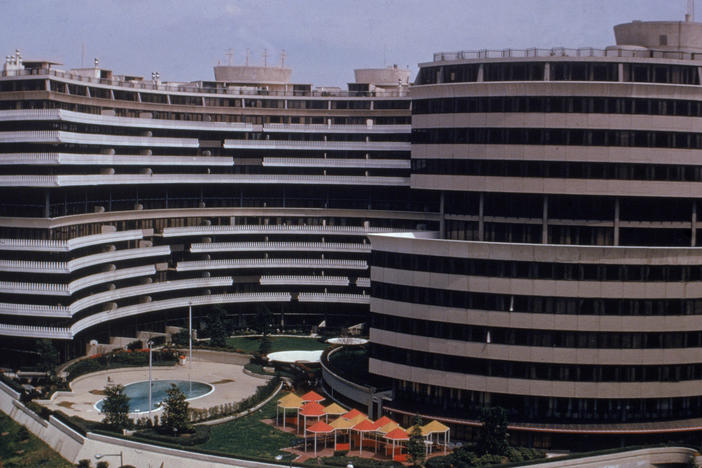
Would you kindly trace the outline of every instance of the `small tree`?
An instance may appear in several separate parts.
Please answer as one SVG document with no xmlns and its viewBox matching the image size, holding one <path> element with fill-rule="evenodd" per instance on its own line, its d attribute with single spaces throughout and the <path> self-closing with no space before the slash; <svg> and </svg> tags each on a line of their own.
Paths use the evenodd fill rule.
<svg viewBox="0 0 702 468">
<path fill-rule="evenodd" d="M 263 355 L 267 355 L 271 350 L 271 341 L 269 336 L 267 335 L 263 335 L 260 340 L 258 350 L 259 354 Z"/>
<path fill-rule="evenodd" d="M 477 452 L 481 455 L 487 454 L 500 455 L 507 455 L 509 450 L 507 426 L 508 424 L 506 414 L 503 408 L 499 407 L 485 408 L 482 412 L 481 419 L 482 425 L 480 429 L 477 445 Z"/>
<path fill-rule="evenodd" d="M 221 310 L 215 310 L 209 314 L 207 324 L 208 322 L 208 329 L 210 337 L 210 345 L 218 347 L 226 347 L 226 339 L 228 336 L 227 331 L 224 324 L 223 313 Z"/>
<path fill-rule="evenodd" d="M 123 385 L 107 385 L 104 390 L 106 396 L 103 401 L 102 412 L 104 415 L 103 423 L 109 425 L 118 430 L 130 427 L 130 420 L 128 416 L 129 410 L 129 399 L 125 393 Z"/>
<path fill-rule="evenodd" d="M 186 400 L 185 394 L 173 383 L 167 393 L 167 398 L 163 401 L 164 409 L 161 421 L 162 428 L 168 432 L 184 433 L 190 431 L 191 428 L 189 423 L 188 412 L 189 403 Z"/>
<path fill-rule="evenodd" d="M 407 446 L 407 452 L 410 460 L 414 466 L 421 466 L 425 458 L 425 449 L 424 438 L 421 433 L 421 427 L 424 423 L 418 414 L 414 417 L 414 424 L 412 430 L 409 435 L 409 440 Z"/>
<path fill-rule="evenodd" d="M 131 342 L 127 345 L 127 349 L 131 351 L 136 351 L 141 350 L 144 346 L 142 341 L 140 340 L 136 340 Z"/>
<path fill-rule="evenodd" d="M 55 374 L 55 369 L 59 362 L 59 357 L 57 352 L 50 339 L 41 339 L 36 341 L 35 345 L 39 356 L 39 363 L 41 370 L 51 375 Z"/>
</svg>

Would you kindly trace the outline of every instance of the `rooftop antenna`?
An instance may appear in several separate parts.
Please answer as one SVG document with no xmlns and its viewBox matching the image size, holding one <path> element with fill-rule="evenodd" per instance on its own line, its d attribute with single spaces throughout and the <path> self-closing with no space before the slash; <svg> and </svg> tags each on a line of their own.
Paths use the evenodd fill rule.
<svg viewBox="0 0 702 468">
<path fill-rule="evenodd" d="M 285 49 L 282 49 L 280 55 L 281 64 L 281 68 L 284 68 L 285 66 L 285 60 L 287 56 Z"/>
<path fill-rule="evenodd" d="M 694 0 L 688 0 L 687 3 L 687 10 L 685 16 L 685 22 L 694 22 Z"/>
<path fill-rule="evenodd" d="M 267 67 L 267 63 L 268 53 L 267 49 L 264 48 L 263 55 L 264 63 L 264 67 Z"/>
<path fill-rule="evenodd" d="M 231 66 L 232 64 L 233 50 L 234 49 L 230 48 L 226 50 L 225 56 L 227 56 L 228 60 L 228 65 Z"/>
<path fill-rule="evenodd" d="M 245 65 L 247 66 L 249 65 L 249 61 L 250 49 L 248 48 L 246 48 L 246 50 Z"/>
</svg>

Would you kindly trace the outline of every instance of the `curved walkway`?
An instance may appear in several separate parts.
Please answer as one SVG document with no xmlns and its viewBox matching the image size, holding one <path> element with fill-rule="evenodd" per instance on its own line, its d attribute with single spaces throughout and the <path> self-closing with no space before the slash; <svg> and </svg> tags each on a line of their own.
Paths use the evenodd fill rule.
<svg viewBox="0 0 702 468">
<path fill-rule="evenodd" d="M 226 403 L 237 402 L 255 393 L 257 387 L 266 383 L 262 379 L 245 374 L 243 365 L 209 361 L 204 354 L 195 355 L 191 372 L 188 365 L 177 365 L 170 367 L 152 367 L 152 380 L 169 380 L 173 379 L 188 380 L 190 374 L 191 380 L 207 383 L 215 387 L 215 391 L 206 396 L 188 401 L 191 408 L 203 409 Z M 102 419 L 102 415 L 93 407 L 102 398 L 105 386 L 109 383 L 125 385 L 136 382 L 148 380 L 148 367 L 105 370 L 76 378 L 70 385 L 72 392 L 57 392 L 51 400 L 37 401 L 52 410 L 59 410 L 70 416 L 75 415 L 87 420 L 98 421 Z M 160 414 L 157 410 L 153 414 Z"/>
</svg>

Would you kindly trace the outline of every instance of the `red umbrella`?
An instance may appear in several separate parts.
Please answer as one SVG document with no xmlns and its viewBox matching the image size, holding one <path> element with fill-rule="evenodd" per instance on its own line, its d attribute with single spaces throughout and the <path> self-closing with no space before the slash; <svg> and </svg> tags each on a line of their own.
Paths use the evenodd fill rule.
<svg viewBox="0 0 702 468">
<path fill-rule="evenodd" d="M 321 420 L 305 429 L 308 431 L 314 433 L 314 453 L 316 458 L 317 444 L 317 433 L 323 433 L 327 434 L 333 432 L 334 428 L 330 425 Z M 326 447 L 326 439 L 325 441 L 325 449 Z M 306 443 L 305 448 L 306 450 Z"/>
<path fill-rule="evenodd" d="M 368 419 L 365 419 L 359 423 L 352 428 L 352 430 L 358 431 L 360 435 L 359 454 L 361 453 L 363 444 L 363 432 L 372 432 L 376 430 L 375 424 Z"/>
<path fill-rule="evenodd" d="M 326 398 L 313 391 L 309 391 L 301 397 L 303 402 L 319 402 L 324 400 Z"/>
</svg>

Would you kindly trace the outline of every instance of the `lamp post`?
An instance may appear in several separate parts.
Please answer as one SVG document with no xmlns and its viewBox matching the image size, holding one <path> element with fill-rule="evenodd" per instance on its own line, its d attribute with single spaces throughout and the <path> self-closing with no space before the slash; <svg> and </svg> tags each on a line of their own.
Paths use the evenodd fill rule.
<svg viewBox="0 0 702 468">
<path fill-rule="evenodd" d="M 94 458 L 98 460 L 104 457 L 108 457 L 112 456 L 115 457 L 119 456 L 120 458 L 120 466 L 122 466 L 124 465 L 123 458 L 123 453 L 121 450 L 119 454 L 96 454 Z"/>
<path fill-rule="evenodd" d="M 148 406 L 149 404 L 148 410 L 149 420 L 151 420 L 152 400 L 152 347 L 153 343 L 150 339 L 147 343 L 149 350 L 149 371 L 148 376 L 149 376 L 148 399 Z"/>
<path fill-rule="evenodd" d="M 192 370 L 192 304 L 193 303 L 189 302 L 189 312 L 188 310 L 189 321 L 188 319 L 189 325 L 189 372 L 188 374 L 189 378 L 189 392 L 188 397 L 190 398 L 192 395 L 192 380 L 191 376 Z"/>
</svg>

